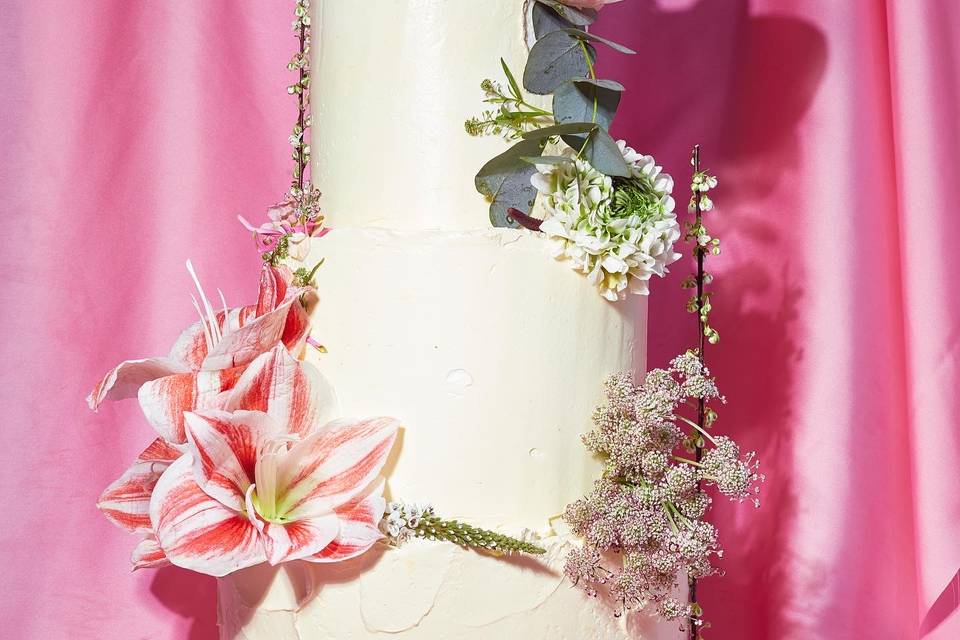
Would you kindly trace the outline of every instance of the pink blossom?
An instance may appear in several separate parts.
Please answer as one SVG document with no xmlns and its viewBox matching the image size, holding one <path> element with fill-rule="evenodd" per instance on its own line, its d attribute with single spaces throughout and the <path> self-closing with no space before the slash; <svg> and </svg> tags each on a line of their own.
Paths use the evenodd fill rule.
<svg viewBox="0 0 960 640">
<path fill-rule="evenodd" d="M 296 223 L 298 217 L 296 200 L 289 199 L 282 202 L 275 204 L 268 208 L 267 213 L 269 219 L 276 223 L 283 223 L 292 224 Z"/>
</svg>

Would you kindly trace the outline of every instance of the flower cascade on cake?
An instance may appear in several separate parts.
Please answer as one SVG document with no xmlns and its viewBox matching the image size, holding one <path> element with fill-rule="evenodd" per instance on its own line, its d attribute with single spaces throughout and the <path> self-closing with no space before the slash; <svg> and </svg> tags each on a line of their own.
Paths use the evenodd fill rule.
<svg viewBox="0 0 960 640">
<path fill-rule="evenodd" d="M 301 300 L 311 287 L 298 285 L 289 269 L 264 265 L 258 305 L 214 312 L 199 284 L 201 319 L 185 331 L 168 357 L 124 362 L 107 374 L 88 399 L 94 409 L 104 400 L 138 394 L 143 412 L 159 435 L 124 474 L 103 493 L 97 505 L 117 525 L 144 538 L 133 554 L 134 568 L 174 564 L 215 576 L 263 562 L 277 563 L 300 558 L 320 562 L 342 560 L 362 553 L 383 537 L 377 529 L 384 510 L 380 472 L 397 432 L 398 422 L 390 418 L 327 421 L 337 411 L 334 391 L 314 367 L 293 357 L 290 348 L 301 349 L 309 329 Z"/>
<path fill-rule="evenodd" d="M 432 508 L 415 523 L 406 519 L 402 535 L 395 535 L 385 516 L 383 468 L 401 427 L 395 418 L 339 419 L 335 391 L 317 369 L 300 358 L 307 343 L 324 353 L 325 349 L 311 337 L 305 304 L 315 288 L 314 276 L 323 263 L 291 270 L 284 262 L 303 263 L 310 240 L 326 235 L 318 192 L 306 175 L 311 150 L 304 142 L 310 123 L 309 105 L 310 1 L 297 0 L 294 25 L 301 47 L 287 68 L 297 71 L 300 79 L 287 90 L 298 99 L 298 118 L 290 137 L 295 165 L 292 184 L 284 200 L 268 209 L 266 222 L 255 226 L 239 215 L 241 223 L 253 233 L 263 263 L 257 302 L 230 309 L 221 291 L 219 311 L 210 302 L 190 261 L 186 265 L 198 292 L 192 301 L 200 319 L 181 334 L 167 356 L 124 361 L 109 371 L 94 388 L 86 402 L 96 411 L 104 401 L 136 397 L 156 436 L 121 477 L 103 492 L 97 506 L 115 525 L 142 538 L 131 557 L 134 568 L 160 567 L 172 564 L 216 577 L 265 562 L 272 565 L 295 560 L 326 563 L 357 557 L 382 539 L 396 545 L 412 537 L 444 540 L 489 553 L 545 553 L 535 544 L 434 515 Z"/>
<path fill-rule="evenodd" d="M 682 287 L 693 291 L 686 308 L 697 316 L 698 345 L 672 360 L 668 368 L 652 369 L 636 384 L 631 371 L 612 376 L 605 381 L 607 403 L 597 408 L 593 416 L 594 428 L 582 437 L 586 448 L 605 461 L 603 473 L 589 493 L 567 507 L 563 517 L 585 544 L 567 555 L 565 571 L 569 579 L 593 597 L 604 591 L 617 605 L 616 616 L 628 610 L 649 607 L 666 620 L 682 620 L 691 639 L 701 638 L 700 630 L 707 626 L 697 596 L 697 580 L 719 573 L 711 559 L 722 556 L 718 529 L 706 519 L 713 500 L 704 489 L 711 486 L 734 502 L 748 501 L 759 508 L 760 485 L 764 481 L 755 452 L 742 454 L 739 445 L 728 436 L 711 433 L 719 415 L 710 403 L 726 403 L 704 361 L 705 348 L 718 343 L 721 337 L 710 321 L 713 276 L 704 269 L 707 257 L 720 254 L 720 240 L 709 233 L 702 214 L 715 208 L 708 192 L 719 184 L 716 177 L 700 169 L 700 146 L 696 146 L 692 155 L 693 173 L 688 211 L 695 217 L 685 224 L 684 239 L 692 243 L 697 270 L 682 281 Z M 676 597 L 684 582 L 688 589 L 688 598 Z"/>
<path fill-rule="evenodd" d="M 552 242 L 554 257 L 571 262 L 570 267 L 586 276 L 604 298 L 614 302 L 629 293 L 648 294 L 651 275 L 665 276 L 668 266 L 681 256 L 672 249 L 682 233 L 674 213 L 673 181 L 650 156 L 638 153 L 623 140 L 614 140 L 609 133 L 624 87 L 614 80 L 598 78 L 595 70 L 596 44 L 632 55 L 632 50 L 588 31 L 605 0 L 536 0 L 531 11 L 535 39 L 520 84 L 504 60 L 500 60 L 507 86 L 487 78 L 481 84 L 489 109 L 464 124 L 469 135 L 498 135 L 515 144 L 482 167 L 476 177 L 477 190 L 490 200 L 490 219 L 493 226 L 523 227 L 544 233 Z M 528 94 L 552 97 L 551 109 L 540 108 Z M 536 205 L 544 211 L 545 220 L 530 215 Z"/>
</svg>

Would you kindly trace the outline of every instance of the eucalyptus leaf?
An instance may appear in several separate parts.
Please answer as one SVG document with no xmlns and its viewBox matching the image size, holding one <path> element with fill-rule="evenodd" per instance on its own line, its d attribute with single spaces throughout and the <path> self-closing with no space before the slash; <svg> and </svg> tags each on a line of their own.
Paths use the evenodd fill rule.
<svg viewBox="0 0 960 640">
<path fill-rule="evenodd" d="M 608 89 L 621 92 L 625 90 L 625 86 L 615 80 L 584 77 L 582 78 L 576 78 L 571 80 L 575 82 L 589 84 Z"/>
<path fill-rule="evenodd" d="M 566 5 L 558 0 L 536 0 L 538 4 L 548 7 L 558 15 L 571 24 L 575 26 L 587 26 L 593 23 L 597 17 L 597 11 L 590 9 L 580 9 Z"/>
<path fill-rule="evenodd" d="M 554 31 L 563 30 L 574 26 L 572 23 L 566 20 L 555 11 L 544 4 L 538 3 L 533 4 L 532 19 L 534 34 L 537 40 Z"/>
<path fill-rule="evenodd" d="M 544 147 L 541 139 L 522 140 L 503 153 L 487 162 L 480 170 L 475 179 L 476 189 L 491 200 L 490 211 L 490 220 L 494 227 L 517 227 L 518 223 L 508 213 L 509 208 L 527 209 L 531 208 L 536 197 L 536 190 L 530 182 L 530 178 L 536 170 L 534 166 L 521 158 L 539 155 Z"/>
<path fill-rule="evenodd" d="M 543 95 L 551 93 L 560 85 L 569 79 L 588 75 L 589 67 L 584 50 L 590 55 L 591 59 L 595 59 L 595 51 L 590 47 L 583 47 L 583 41 L 573 36 L 566 30 L 557 30 L 549 33 L 535 43 L 530 52 L 523 76 L 523 86 L 532 93 Z"/>
<path fill-rule="evenodd" d="M 582 30 L 573 28 L 569 28 L 564 30 L 573 37 L 577 39 L 601 43 L 606 45 L 621 53 L 630 54 L 635 54 L 636 52 L 625 46 L 610 40 Z"/>
<path fill-rule="evenodd" d="M 607 131 L 599 127 L 595 127 L 587 136 L 563 135 L 564 142 L 580 153 L 580 157 L 585 160 L 597 170 L 609 176 L 626 177 L 631 176 L 631 169 L 624 159 L 619 147 Z"/>
<path fill-rule="evenodd" d="M 621 98 L 622 86 L 615 82 L 586 79 L 575 79 L 562 85 L 555 90 L 553 100 L 553 111 L 555 121 L 560 124 L 574 122 L 595 122 L 602 127 L 609 130 Z"/>
<path fill-rule="evenodd" d="M 529 131 L 523 134 L 524 140 L 541 140 L 558 135 L 581 134 L 590 132 L 598 126 L 596 124 L 588 122 L 579 122 L 575 123 L 559 124 Z"/>
<path fill-rule="evenodd" d="M 525 156 L 520 159 L 534 165 L 553 165 L 564 164 L 573 162 L 573 158 L 566 156 Z"/>
</svg>

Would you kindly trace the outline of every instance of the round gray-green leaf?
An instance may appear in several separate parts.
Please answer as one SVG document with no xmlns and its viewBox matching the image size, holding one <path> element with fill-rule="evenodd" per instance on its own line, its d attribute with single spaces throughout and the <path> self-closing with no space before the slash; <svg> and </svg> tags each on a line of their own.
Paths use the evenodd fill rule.
<svg viewBox="0 0 960 640">
<path fill-rule="evenodd" d="M 523 134 L 524 140 L 542 140 L 553 136 L 588 133 L 596 128 L 596 124 L 588 122 L 578 122 L 576 123 L 558 124 L 529 131 Z"/>
<path fill-rule="evenodd" d="M 530 178 L 536 170 L 535 166 L 523 159 L 539 155 L 543 148 L 542 139 L 522 140 L 503 153 L 487 162 L 478 173 L 475 180 L 476 187 L 479 192 L 491 199 L 490 212 L 490 220 L 494 227 L 518 227 L 518 223 L 509 216 L 508 209 L 513 208 L 528 210 L 532 208 L 536 195 L 536 190 L 530 182 Z"/>
<path fill-rule="evenodd" d="M 583 27 L 591 24 L 596 20 L 597 12 L 591 9 L 579 9 L 564 4 L 558 0 L 537 0 L 538 4 L 544 7 L 548 7 L 556 14 L 561 17 L 572 25 Z M 536 6 L 534 10 L 536 13 Z"/>
<path fill-rule="evenodd" d="M 598 171 L 610 176 L 627 177 L 631 176 L 631 170 L 617 144 L 606 130 L 597 127 L 585 136 L 581 135 L 563 135 L 563 141 L 575 150 L 580 152 L 580 157 L 585 160 Z"/>
<path fill-rule="evenodd" d="M 614 81 L 579 78 L 562 84 L 555 90 L 553 100 L 554 121 L 561 124 L 573 122 L 595 122 L 602 127 L 609 130 L 621 98 L 623 86 Z"/>
<path fill-rule="evenodd" d="M 588 66 L 581 40 L 572 36 L 567 30 L 558 30 L 547 34 L 536 42 L 530 51 L 523 77 L 523 85 L 530 92 L 542 95 L 552 93 L 558 86 L 572 78 L 587 76 Z M 593 59 L 596 53 L 587 45 L 587 50 Z"/>
<path fill-rule="evenodd" d="M 622 53 L 629 54 L 635 54 L 636 52 L 625 46 L 610 40 L 582 30 L 574 28 L 569 28 L 565 31 L 575 38 L 588 41 L 601 43 Z"/>
</svg>

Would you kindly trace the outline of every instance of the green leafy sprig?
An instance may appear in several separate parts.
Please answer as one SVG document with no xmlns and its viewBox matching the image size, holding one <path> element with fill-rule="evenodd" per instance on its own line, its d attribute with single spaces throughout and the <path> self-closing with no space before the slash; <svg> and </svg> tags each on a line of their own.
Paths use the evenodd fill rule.
<svg viewBox="0 0 960 640">
<path fill-rule="evenodd" d="M 460 546 L 496 555 L 509 555 L 521 553 L 536 555 L 545 553 L 544 549 L 530 542 L 477 527 L 455 520 L 443 519 L 436 515 L 432 506 L 395 501 L 389 503 L 380 525 L 381 530 L 393 544 L 399 545 L 411 538 L 418 538 L 451 542 Z"/>
<path fill-rule="evenodd" d="M 508 83 L 506 93 L 498 82 L 488 79 L 483 80 L 480 86 L 487 96 L 484 101 L 496 108 L 484 111 L 479 118 L 470 118 L 465 123 L 466 132 L 473 136 L 492 135 L 501 136 L 508 141 L 518 140 L 525 132 L 535 128 L 553 123 L 553 114 L 528 102 L 504 59 L 501 58 L 501 64 Z"/>
<path fill-rule="evenodd" d="M 490 200 L 490 220 L 494 227 L 521 227 L 510 213 L 511 208 L 526 213 L 532 206 L 537 192 L 528 184 L 536 165 L 572 161 L 567 157 L 557 155 L 543 156 L 545 148 L 562 141 L 600 172 L 610 176 L 629 177 L 630 170 L 609 133 L 624 87 L 616 81 L 597 78 L 595 67 L 597 53 L 595 45 L 603 45 L 622 53 L 635 53 L 622 45 L 591 33 L 587 30 L 596 18 L 596 11 L 571 7 L 556 0 L 536 0 L 531 13 L 535 39 L 522 75 L 522 88 L 506 64 L 502 65 L 509 89 L 505 92 L 490 79 L 480 84 L 487 94 L 486 102 L 498 107 L 466 121 L 465 128 L 472 135 L 501 135 L 516 143 L 506 151 L 488 162 L 480 169 L 475 180 L 477 190 Z M 552 107 L 550 111 L 534 106 L 522 91 L 537 95 L 552 95 Z M 564 130 L 557 127 L 574 127 Z"/>
<path fill-rule="evenodd" d="M 462 546 L 476 549 L 499 555 L 521 553 L 539 555 L 545 553 L 544 549 L 528 542 L 488 530 L 476 527 L 454 520 L 445 520 L 435 516 L 429 516 L 424 518 L 415 530 L 415 536 L 432 540 L 444 540 Z"/>
</svg>

